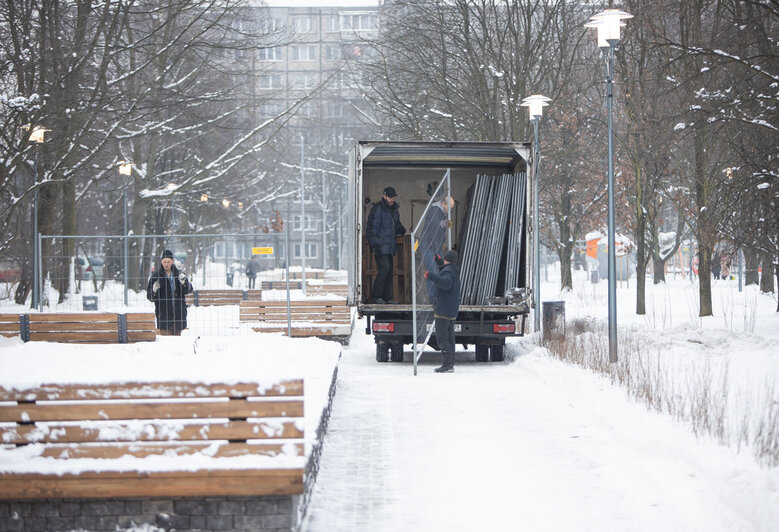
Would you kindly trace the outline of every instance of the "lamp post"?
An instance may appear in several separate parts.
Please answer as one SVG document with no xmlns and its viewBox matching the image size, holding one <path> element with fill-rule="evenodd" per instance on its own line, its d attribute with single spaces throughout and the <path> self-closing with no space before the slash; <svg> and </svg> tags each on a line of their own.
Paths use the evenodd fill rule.
<svg viewBox="0 0 779 532">
<path fill-rule="evenodd" d="M 533 178 L 533 202 L 534 208 L 533 225 L 534 247 L 533 258 L 534 270 L 534 330 L 539 332 L 541 327 L 540 310 L 540 237 L 539 220 L 540 216 L 539 201 L 538 166 L 539 166 L 540 150 L 538 144 L 538 127 L 540 119 L 543 113 L 543 107 L 548 105 L 550 99 L 541 95 L 531 95 L 522 100 L 521 106 L 528 107 L 530 118 L 534 128 L 534 152 L 533 161 L 534 165 Z"/>
<path fill-rule="evenodd" d="M 129 238 L 128 227 L 127 192 L 127 176 L 132 175 L 132 164 L 126 161 L 121 161 L 117 164 L 120 174 L 123 178 L 123 233 L 124 237 L 123 242 L 123 273 L 124 295 L 124 305 L 128 306 L 128 285 L 129 279 L 128 275 L 129 265 L 129 247 L 128 242 Z"/>
<path fill-rule="evenodd" d="M 615 230 L 614 207 L 613 137 L 612 126 L 613 102 L 613 69 L 615 48 L 620 39 L 620 28 L 626 24 L 622 21 L 633 17 L 629 13 L 614 9 L 609 9 L 594 15 L 585 26 L 597 29 L 598 46 L 607 58 L 607 97 L 608 119 L 608 319 L 609 341 L 609 363 L 617 362 L 616 289 Z"/>
<path fill-rule="evenodd" d="M 33 207 L 33 285 L 31 302 L 31 306 L 40 310 L 40 288 L 39 284 L 40 272 L 40 263 L 38 235 L 38 195 L 37 191 L 38 177 L 38 149 L 36 148 L 34 152 L 34 184 Z M 30 131 L 29 140 L 39 145 L 45 143 L 45 133 L 51 131 L 41 126 L 32 126 L 29 124 L 21 127 L 27 131 Z"/>
</svg>

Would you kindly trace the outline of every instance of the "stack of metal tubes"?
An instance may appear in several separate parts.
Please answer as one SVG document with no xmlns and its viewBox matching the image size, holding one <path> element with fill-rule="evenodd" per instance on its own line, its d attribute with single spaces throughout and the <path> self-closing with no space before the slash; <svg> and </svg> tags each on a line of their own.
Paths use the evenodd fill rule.
<svg viewBox="0 0 779 532">
<path fill-rule="evenodd" d="M 488 305 L 488 298 L 503 297 L 507 291 L 520 285 L 520 257 L 525 216 L 526 173 L 495 175 L 478 175 L 473 190 L 469 192 L 469 201 L 460 246 L 461 294 L 461 305 Z"/>
</svg>

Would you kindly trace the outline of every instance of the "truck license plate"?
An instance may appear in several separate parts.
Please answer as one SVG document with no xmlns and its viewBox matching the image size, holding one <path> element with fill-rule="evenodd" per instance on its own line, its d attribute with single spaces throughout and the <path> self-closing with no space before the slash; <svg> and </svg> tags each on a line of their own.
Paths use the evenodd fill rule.
<svg viewBox="0 0 779 532">
<path fill-rule="evenodd" d="M 461 332 L 462 330 L 462 328 L 461 324 L 455 324 L 454 327 L 454 332 Z M 429 332 L 433 328 L 433 324 L 432 323 L 426 325 L 426 331 Z"/>
</svg>

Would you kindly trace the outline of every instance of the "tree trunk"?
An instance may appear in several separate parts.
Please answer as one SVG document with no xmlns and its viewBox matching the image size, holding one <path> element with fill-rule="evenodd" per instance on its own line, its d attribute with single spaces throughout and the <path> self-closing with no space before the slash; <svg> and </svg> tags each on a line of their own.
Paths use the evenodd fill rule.
<svg viewBox="0 0 779 532">
<path fill-rule="evenodd" d="M 646 268 L 647 264 L 646 223 L 646 218 L 640 213 L 641 209 L 639 208 L 639 214 L 636 221 L 636 314 L 643 315 L 646 313 L 645 302 L 646 297 L 645 294 Z"/>
<path fill-rule="evenodd" d="M 757 251 L 749 247 L 744 247 L 743 251 L 745 263 L 745 285 L 755 284 L 759 284 L 759 273 L 758 269 L 759 263 L 759 257 Z"/>
<path fill-rule="evenodd" d="M 760 283 L 760 290 L 764 293 L 774 293 L 774 267 L 772 257 L 767 253 L 761 253 L 760 255 L 762 266 L 762 273 Z"/>
<path fill-rule="evenodd" d="M 654 284 L 665 283 L 665 261 L 660 257 L 659 253 L 653 253 L 653 268 L 654 272 L 653 277 Z"/>
<path fill-rule="evenodd" d="M 712 276 L 711 265 L 712 249 L 699 241 L 699 249 L 698 253 L 699 263 L 699 289 L 700 307 L 699 316 L 713 316 L 712 305 L 711 288 Z"/>
<path fill-rule="evenodd" d="M 76 198 L 75 187 L 71 180 L 63 184 L 63 235 L 75 235 L 77 231 L 76 212 Z M 71 259 L 75 253 L 75 241 L 71 238 L 65 238 L 63 241 L 63 249 L 60 268 L 61 276 L 57 281 L 59 292 L 59 303 L 64 302 L 68 297 L 70 290 L 69 280 L 70 276 Z"/>
<path fill-rule="evenodd" d="M 561 266 L 561 290 L 566 290 L 564 289 L 572 290 L 572 265 L 571 256 L 572 258 L 573 245 L 569 240 L 560 250 L 559 255 Z"/>
</svg>

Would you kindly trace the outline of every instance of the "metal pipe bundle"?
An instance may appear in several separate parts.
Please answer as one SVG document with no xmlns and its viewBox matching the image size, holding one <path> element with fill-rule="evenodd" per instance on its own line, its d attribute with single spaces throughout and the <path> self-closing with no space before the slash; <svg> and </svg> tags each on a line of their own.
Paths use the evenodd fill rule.
<svg viewBox="0 0 779 532">
<path fill-rule="evenodd" d="M 484 305 L 490 297 L 506 295 L 496 293 L 500 287 L 505 291 L 518 285 L 520 277 L 520 254 L 522 241 L 526 184 L 526 174 L 505 174 L 500 176 L 478 175 L 473 195 L 468 209 L 469 215 L 466 223 L 464 240 L 460 263 L 461 273 L 461 303 L 468 305 Z M 505 259 L 505 268 L 500 266 Z"/>
</svg>

